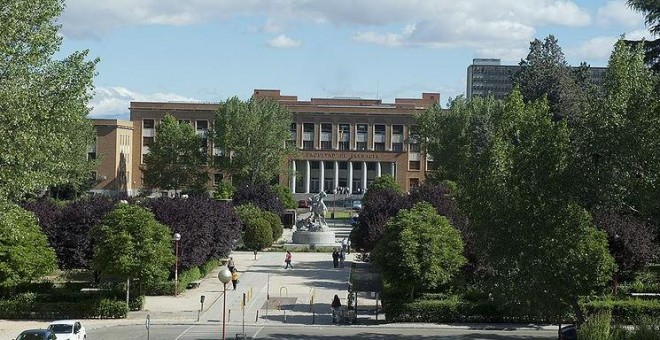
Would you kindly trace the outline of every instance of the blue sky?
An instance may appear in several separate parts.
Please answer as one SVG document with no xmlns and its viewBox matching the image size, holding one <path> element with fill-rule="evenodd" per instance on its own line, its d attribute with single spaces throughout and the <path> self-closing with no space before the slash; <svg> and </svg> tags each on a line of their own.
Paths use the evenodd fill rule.
<svg viewBox="0 0 660 340">
<path fill-rule="evenodd" d="M 614 42 L 623 34 L 632 39 L 652 38 L 644 26 L 644 16 L 627 8 L 624 1 L 573 0 L 198 0 L 67 0 L 65 11 L 61 19 L 63 42 L 59 58 L 76 50 L 89 49 L 91 57 L 100 57 L 91 117 L 127 118 L 129 101 L 179 101 L 220 102 L 234 95 L 247 100 L 255 89 L 280 89 L 284 95 L 295 95 L 302 100 L 318 97 L 347 97 L 380 98 L 389 103 L 395 98 L 420 97 L 422 92 L 441 92 L 442 103 L 465 92 L 466 70 L 473 58 L 501 58 L 503 64 L 514 64 L 526 56 L 531 40 L 553 34 L 557 37 L 569 63 L 576 66 L 583 60 L 594 66 L 605 66 Z"/>
</svg>

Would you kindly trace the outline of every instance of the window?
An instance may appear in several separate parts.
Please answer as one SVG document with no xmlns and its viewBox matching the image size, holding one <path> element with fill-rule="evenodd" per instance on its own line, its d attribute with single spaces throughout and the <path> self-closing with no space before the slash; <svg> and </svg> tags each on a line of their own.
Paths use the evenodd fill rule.
<svg viewBox="0 0 660 340">
<path fill-rule="evenodd" d="M 348 163 L 346 162 L 339 162 L 339 168 L 340 170 L 344 170 L 348 169 Z"/>
<path fill-rule="evenodd" d="M 224 176 L 223 173 L 216 173 L 214 174 L 213 185 L 216 186 L 217 186 L 221 184 L 223 180 Z"/>
<path fill-rule="evenodd" d="M 289 147 L 293 147 L 297 146 L 296 140 L 297 134 L 297 125 L 296 123 L 292 123 L 290 124 L 289 133 L 289 138 L 287 141 L 287 146 Z"/>
<path fill-rule="evenodd" d="M 361 170 L 362 168 L 362 162 L 354 162 L 353 164 L 353 168 L 354 172 L 356 170 Z"/>
<path fill-rule="evenodd" d="M 374 150 L 377 151 L 385 151 L 386 149 L 385 145 L 386 137 L 386 125 L 381 124 L 377 124 L 375 125 L 374 126 L 374 136 L 373 134 L 374 142 Z"/>
<path fill-rule="evenodd" d="M 421 170 L 421 168 L 420 161 L 409 161 L 409 170 Z"/>
<path fill-rule="evenodd" d="M 332 149 L 332 124 L 326 123 L 322 123 L 321 126 L 321 133 L 320 137 L 321 143 L 321 149 L 328 150 Z"/>
<path fill-rule="evenodd" d="M 350 125 L 348 124 L 339 124 L 338 127 L 338 146 L 339 150 L 349 150 L 350 148 Z"/>
<path fill-rule="evenodd" d="M 413 152 L 420 152 L 419 139 L 419 135 L 417 130 L 417 126 L 411 126 L 409 133 L 409 137 L 410 151 Z"/>
<path fill-rule="evenodd" d="M 319 161 L 310 161 L 310 168 L 313 169 L 319 169 Z"/>
<path fill-rule="evenodd" d="M 398 152 L 402 152 L 403 150 L 403 125 L 393 125 L 392 128 L 392 133 L 391 137 L 392 145 L 392 151 Z"/>
<path fill-rule="evenodd" d="M 146 129 L 153 129 L 155 125 L 155 121 L 152 119 L 144 119 L 143 122 L 143 128 Z"/>
<path fill-rule="evenodd" d="M 357 124 L 356 129 L 357 129 L 356 140 L 356 149 L 359 150 L 367 150 L 367 144 L 368 128 L 367 124 Z"/>
<path fill-rule="evenodd" d="M 143 146 L 145 146 L 150 147 L 154 142 L 154 137 L 143 137 Z"/>
<path fill-rule="evenodd" d="M 196 129 L 199 131 L 208 130 L 208 121 L 206 120 L 197 120 L 196 123 Z"/>
<path fill-rule="evenodd" d="M 376 169 L 376 163 L 372 162 L 368 162 L 367 165 L 367 170 L 371 171 L 375 171 Z"/>
<path fill-rule="evenodd" d="M 314 149 L 314 124 L 312 123 L 304 123 L 303 126 L 303 148 L 307 150 L 309 150 Z"/>
<path fill-rule="evenodd" d="M 410 178 L 409 181 L 409 189 L 412 190 L 418 187 L 419 187 L 419 179 L 417 178 Z"/>
</svg>

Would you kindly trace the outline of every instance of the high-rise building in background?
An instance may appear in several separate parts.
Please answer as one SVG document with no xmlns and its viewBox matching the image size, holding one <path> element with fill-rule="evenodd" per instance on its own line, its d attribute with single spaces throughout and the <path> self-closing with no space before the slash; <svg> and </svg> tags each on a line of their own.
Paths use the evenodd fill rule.
<svg viewBox="0 0 660 340">
<path fill-rule="evenodd" d="M 504 99 L 511 91 L 514 85 L 513 80 L 513 76 L 520 70 L 521 66 L 517 65 L 502 65 L 500 59 L 478 59 L 473 59 L 473 63 L 467 67 L 467 81 L 466 98 L 492 96 L 496 99 Z M 607 67 L 589 67 L 589 81 L 595 85 L 600 86 L 604 83 L 604 79 Z M 578 67 L 571 67 L 575 69 Z"/>
</svg>

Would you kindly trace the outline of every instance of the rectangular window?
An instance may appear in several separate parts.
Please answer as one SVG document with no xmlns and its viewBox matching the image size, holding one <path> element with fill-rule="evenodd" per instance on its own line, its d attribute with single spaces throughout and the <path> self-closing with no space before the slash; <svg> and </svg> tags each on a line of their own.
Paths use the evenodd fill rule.
<svg viewBox="0 0 660 340">
<path fill-rule="evenodd" d="M 342 170 L 347 170 L 348 168 L 348 163 L 346 162 L 339 162 L 339 169 Z"/>
<path fill-rule="evenodd" d="M 355 171 L 357 170 L 361 170 L 362 168 L 362 162 L 354 162 L 353 165 L 353 170 Z"/>
<path fill-rule="evenodd" d="M 309 140 L 310 141 L 305 140 L 304 142 L 303 140 L 303 149 L 308 150 L 312 150 L 313 148 L 313 141 Z"/>
<path fill-rule="evenodd" d="M 356 128 L 357 132 L 356 137 L 356 149 L 362 151 L 367 150 L 368 130 L 368 125 L 366 124 L 357 124 Z"/>
<path fill-rule="evenodd" d="M 348 124 L 339 124 L 338 127 L 338 146 L 339 150 L 349 150 L 350 148 L 350 125 Z"/>
<path fill-rule="evenodd" d="M 410 178 L 409 181 L 409 189 L 411 190 L 416 188 L 419 187 L 419 179 L 417 178 Z"/>
<path fill-rule="evenodd" d="M 213 185 L 216 186 L 220 185 L 222 183 L 224 176 L 224 174 L 222 173 L 215 173 L 214 176 L 214 180 Z"/>
<path fill-rule="evenodd" d="M 322 123 L 321 126 L 321 133 L 320 137 L 321 145 L 321 149 L 328 150 L 332 149 L 332 124 L 328 123 Z"/>
<path fill-rule="evenodd" d="M 409 170 L 421 170 L 421 168 L 420 161 L 409 161 Z"/>
<path fill-rule="evenodd" d="M 304 123 L 303 126 L 303 148 L 309 150 L 314 149 L 314 124 L 312 123 Z"/>
<path fill-rule="evenodd" d="M 143 122 L 143 128 L 146 129 L 153 129 L 155 125 L 155 123 L 154 119 L 144 119 Z"/>
<path fill-rule="evenodd" d="M 310 169 L 319 169 L 319 161 L 310 161 Z"/>
<path fill-rule="evenodd" d="M 393 143 L 392 146 L 392 151 L 397 152 L 402 152 L 403 150 L 403 143 Z"/>
<path fill-rule="evenodd" d="M 368 162 L 367 165 L 367 170 L 371 171 L 375 171 L 376 169 L 376 163 L 374 162 Z"/>
<path fill-rule="evenodd" d="M 324 168 L 327 170 L 332 170 L 334 167 L 334 162 L 327 161 L 325 162 L 324 163 Z"/>
<path fill-rule="evenodd" d="M 153 144 L 154 140 L 154 137 L 143 137 L 143 146 L 145 146 L 149 147 Z"/>
<path fill-rule="evenodd" d="M 290 126 L 289 133 L 289 137 L 286 143 L 287 147 L 296 147 L 297 145 L 296 141 L 297 133 L 297 124 L 295 123 L 291 123 Z"/>
<path fill-rule="evenodd" d="M 207 130 L 208 130 L 208 121 L 206 120 L 197 120 L 196 123 L 196 128 L 198 131 Z"/>
</svg>

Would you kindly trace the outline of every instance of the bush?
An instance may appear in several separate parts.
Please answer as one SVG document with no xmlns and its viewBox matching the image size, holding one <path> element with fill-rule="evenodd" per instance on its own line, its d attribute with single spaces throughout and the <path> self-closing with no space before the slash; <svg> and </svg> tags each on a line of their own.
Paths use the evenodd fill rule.
<svg viewBox="0 0 660 340">
<path fill-rule="evenodd" d="M 606 312 L 610 312 L 614 323 L 621 324 L 634 324 L 639 321 L 641 317 L 648 317 L 660 319 L 660 301 L 656 300 L 636 299 L 627 299 L 623 300 L 600 300 L 587 302 L 582 304 L 582 307 L 586 315 L 592 315 Z"/>
<path fill-rule="evenodd" d="M 263 216 L 270 224 L 272 231 L 272 237 L 273 241 L 277 240 L 282 236 L 283 232 L 283 226 L 280 218 L 277 214 L 270 212 L 263 212 Z"/>
<path fill-rule="evenodd" d="M 125 303 L 121 301 L 112 300 L 104 299 L 99 302 L 97 309 L 97 315 L 102 318 L 126 318 L 128 311 Z"/>
<path fill-rule="evenodd" d="M 605 340 L 609 339 L 610 335 L 611 327 L 611 311 L 606 311 L 604 312 L 600 312 L 590 316 L 585 323 L 580 326 L 578 330 L 578 338 L 581 340 Z"/>
<path fill-rule="evenodd" d="M 97 296 L 75 300 L 75 302 L 43 302 L 37 294 L 31 293 L 24 293 L 7 300 L 0 300 L 0 319 L 67 319 L 90 318 L 121 318 L 126 317 L 128 311 L 124 300 L 119 300 Z M 143 302 L 142 296 L 134 301 Z"/>
<path fill-rule="evenodd" d="M 270 223 L 266 219 L 260 218 L 256 218 L 249 221 L 245 228 L 245 232 L 243 238 L 245 245 L 251 249 L 255 249 L 260 250 L 273 244 L 273 240 L 272 235 L 272 229 Z"/>
<path fill-rule="evenodd" d="M 201 277 L 205 277 L 214 269 L 220 266 L 220 260 L 216 259 L 212 259 L 202 264 L 199 268 L 201 276 Z"/>
</svg>

